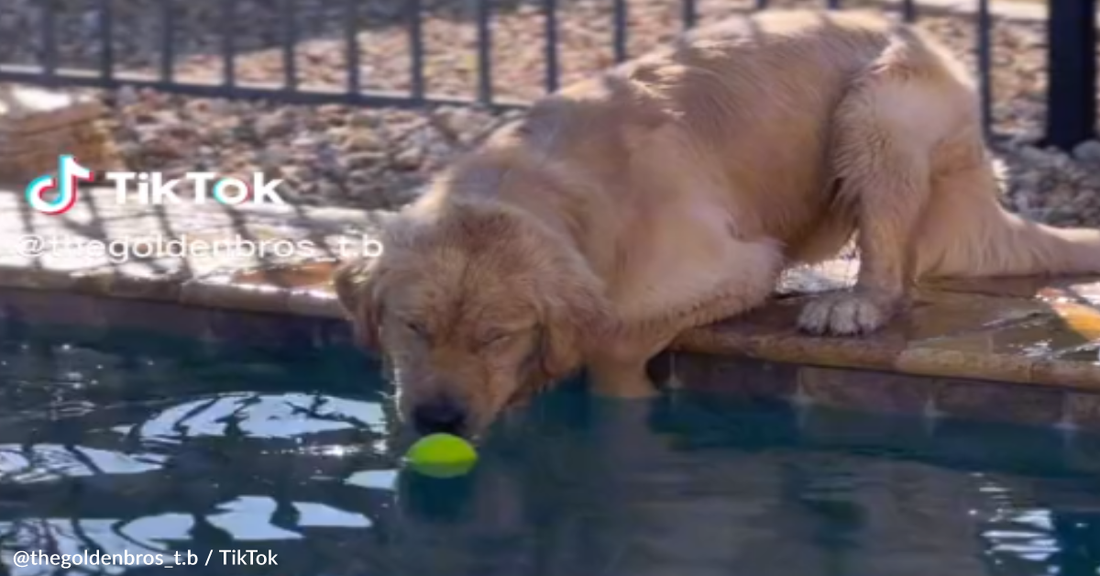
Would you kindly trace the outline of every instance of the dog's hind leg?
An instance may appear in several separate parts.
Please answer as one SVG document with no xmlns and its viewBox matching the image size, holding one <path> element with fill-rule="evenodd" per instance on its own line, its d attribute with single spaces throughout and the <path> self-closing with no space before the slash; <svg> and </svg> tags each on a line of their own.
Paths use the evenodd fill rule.
<svg viewBox="0 0 1100 576">
<path fill-rule="evenodd" d="M 1056 228 L 1029 221 L 1005 210 L 997 203 L 997 186 L 981 134 L 976 92 L 952 63 L 919 43 L 897 42 L 854 84 L 835 112 L 832 154 L 835 170 L 843 182 L 840 193 L 856 207 L 861 266 L 857 284 L 851 292 L 828 295 L 806 304 L 798 321 L 802 330 L 817 334 L 853 335 L 871 332 L 882 326 L 902 305 L 912 281 L 931 276 L 995 276 L 1100 272 L 1100 230 Z"/>
<path fill-rule="evenodd" d="M 936 143 L 960 121 L 959 103 L 968 104 L 954 78 L 934 62 L 922 47 L 899 42 L 857 79 L 839 105 L 833 118 L 833 138 L 830 151 L 834 169 L 842 182 L 839 194 L 855 209 L 861 262 L 857 283 L 851 291 L 822 296 L 806 304 L 799 318 L 800 328 L 814 334 L 853 335 L 869 333 L 883 326 L 905 303 L 912 265 L 909 246 L 931 193 L 931 155 Z"/>
</svg>

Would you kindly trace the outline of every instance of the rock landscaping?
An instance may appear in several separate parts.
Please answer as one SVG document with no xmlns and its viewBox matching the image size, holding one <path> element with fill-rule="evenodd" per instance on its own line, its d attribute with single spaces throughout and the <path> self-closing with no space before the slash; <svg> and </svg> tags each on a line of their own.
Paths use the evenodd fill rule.
<svg viewBox="0 0 1100 576">
<path fill-rule="evenodd" d="M 283 177 L 298 203 L 390 209 L 410 200 L 434 172 L 511 116 L 475 107 L 438 107 L 426 110 L 330 106 L 311 107 L 184 97 L 127 89 L 104 95 L 116 108 L 110 125 L 126 164 L 133 170 L 177 173 L 210 168 L 229 175 L 259 171 Z M 996 18 L 992 34 L 996 152 L 1006 171 L 1005 205 L 1049 223 L 1100 225 L 1100 142 L 1087 142 L 1072 154 L 1035 147 L 1044 123 L 1045 29 L 1042 20 Z M 539 2 L 493 1 L 493 83 L 495 97 L 529 100 L 544 93 L 543 19 Z M 468 97 L 477 93 L 477 68 L 474 2 L 423 1 L 426 88 L 430 93 Z M 359 61 L 364 90 L 409 90 L 409 43 L 399 0 L 360 2 Z M 344 2 L 300 0 L 296 4 L 299 41 L 296 62 L 301 88 L 340 89 L 345 77 Z M 612 2 L 602 0 L 562 0 L 559 4 L 561 83 L 572 82 L 614 63 Z M 278 3 L 271 0 L 238 0 L 232 33 L 238 53 L 236 71 L 239 82 L 282 83 L 283 71 Z M 174 39 L 178 80 L 216 82 L 221 78 L 222 2 L 175 2 Z M 161 15 L 154 0 L 114 1 L 113 52 L 120 72 L 153 75 L 159 66 Z M 98 70 L 100 49 L 95 1 L 57 0 L 61 67 Z M 34 64 L 41 45 L 38 0 L 14 0 L 0 5 L 0 36 L 17 40 L 0 46 L 0 63 Z M 630 0 L 628 49 L 634 56 L 671 39 L 682 29 L 680 1 Z M 976 43 L 975 24 L 968 16 L 928 12 L 917 23 L 952 48 L 973 67 Z M 744 0 L 699 0 L 699 24 L 705 24 L 749 10 L 752 4 Z M 819 5 L 789 0 L 771 6 Z"/>
</svg>

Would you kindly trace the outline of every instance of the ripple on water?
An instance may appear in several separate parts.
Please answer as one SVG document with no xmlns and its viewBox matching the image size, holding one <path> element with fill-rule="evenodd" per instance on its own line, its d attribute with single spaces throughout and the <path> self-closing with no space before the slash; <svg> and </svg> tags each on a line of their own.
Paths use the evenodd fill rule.
<svg viewBox="0 0 1100 576">
<path fill-rule="evenodd" d="M 385 431 L 385 416 L 381 403 L 347 399 L 330 396 L 299 393 L 272 394 L 234 392 L 179 404 L 155 414 L 141 424 L 114 427 L 118 433 L 137 436 L 144 440 L 160 442 L 180 442 L 192 438 L 225 436 L 233 431 L 246 438 L 288 439 L 328 431 L 363 429 L 381 433 Z"/>
</svg>

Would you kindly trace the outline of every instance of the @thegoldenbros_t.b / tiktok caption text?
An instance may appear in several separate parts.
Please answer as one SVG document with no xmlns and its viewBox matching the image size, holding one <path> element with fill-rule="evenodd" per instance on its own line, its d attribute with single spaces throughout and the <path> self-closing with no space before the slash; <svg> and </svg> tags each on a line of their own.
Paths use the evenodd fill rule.
<svg viewBox="0 0 1100 576">
<path fill-rule="evenodd" d="M 170 552 L 116 552 L 110 553 L 89 550 L 79 553 L 53 553 L 41 550 L 23 550 L 14 552 L 9 562 L 15 573 L 28 568 L 51 571 L 56 569 L 69 570 L 75 568 L 98 572 L 110 570 L 150 567 L 175 568 L 217 566 L 278 566 L 278 554 L 270 550 L 252 549 L 219 549 L 202 551 L 181 550 Z"/>
</svg>

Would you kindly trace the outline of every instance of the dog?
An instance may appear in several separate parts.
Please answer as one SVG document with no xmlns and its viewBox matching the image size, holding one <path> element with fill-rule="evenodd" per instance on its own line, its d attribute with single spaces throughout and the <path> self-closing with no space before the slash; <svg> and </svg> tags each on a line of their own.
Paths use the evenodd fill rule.
<svg viewBox="0 0 1100 576">
<path fill-rule="evenodd" d="M 384 255 L 343 263 L 334 274 L 335 289 L 363 347 L 381 351 L 396 385 L 399 413 L 421 433 L 447 432 L 476 438 L 503 410 L 584 367 L 594 393 L 627 399 L 656 394 L 645 364 L 683 331 L 747 312 L 767 301 L 784 268 L 828 259 L 854 240 L 862 257 L 856 285 L 848 291 L 823 295 L 805 305 L 797 322 L 809 334 L 852 337 L 875 332 L 905 308 L 910 286 L 922 278 L 1100 272 L 1100 230 L 1059 229 L 1024 220 L 998 204 L 999 185 L 985 146 L 976 90 L 959 62 L 917 30 L 869 13 L 770 10 L 687 35 L 674 45 L 538 100 L 524 117 L 498 131 L 438 177 L 422 197 L 381 223 Z"/>
</svg>

